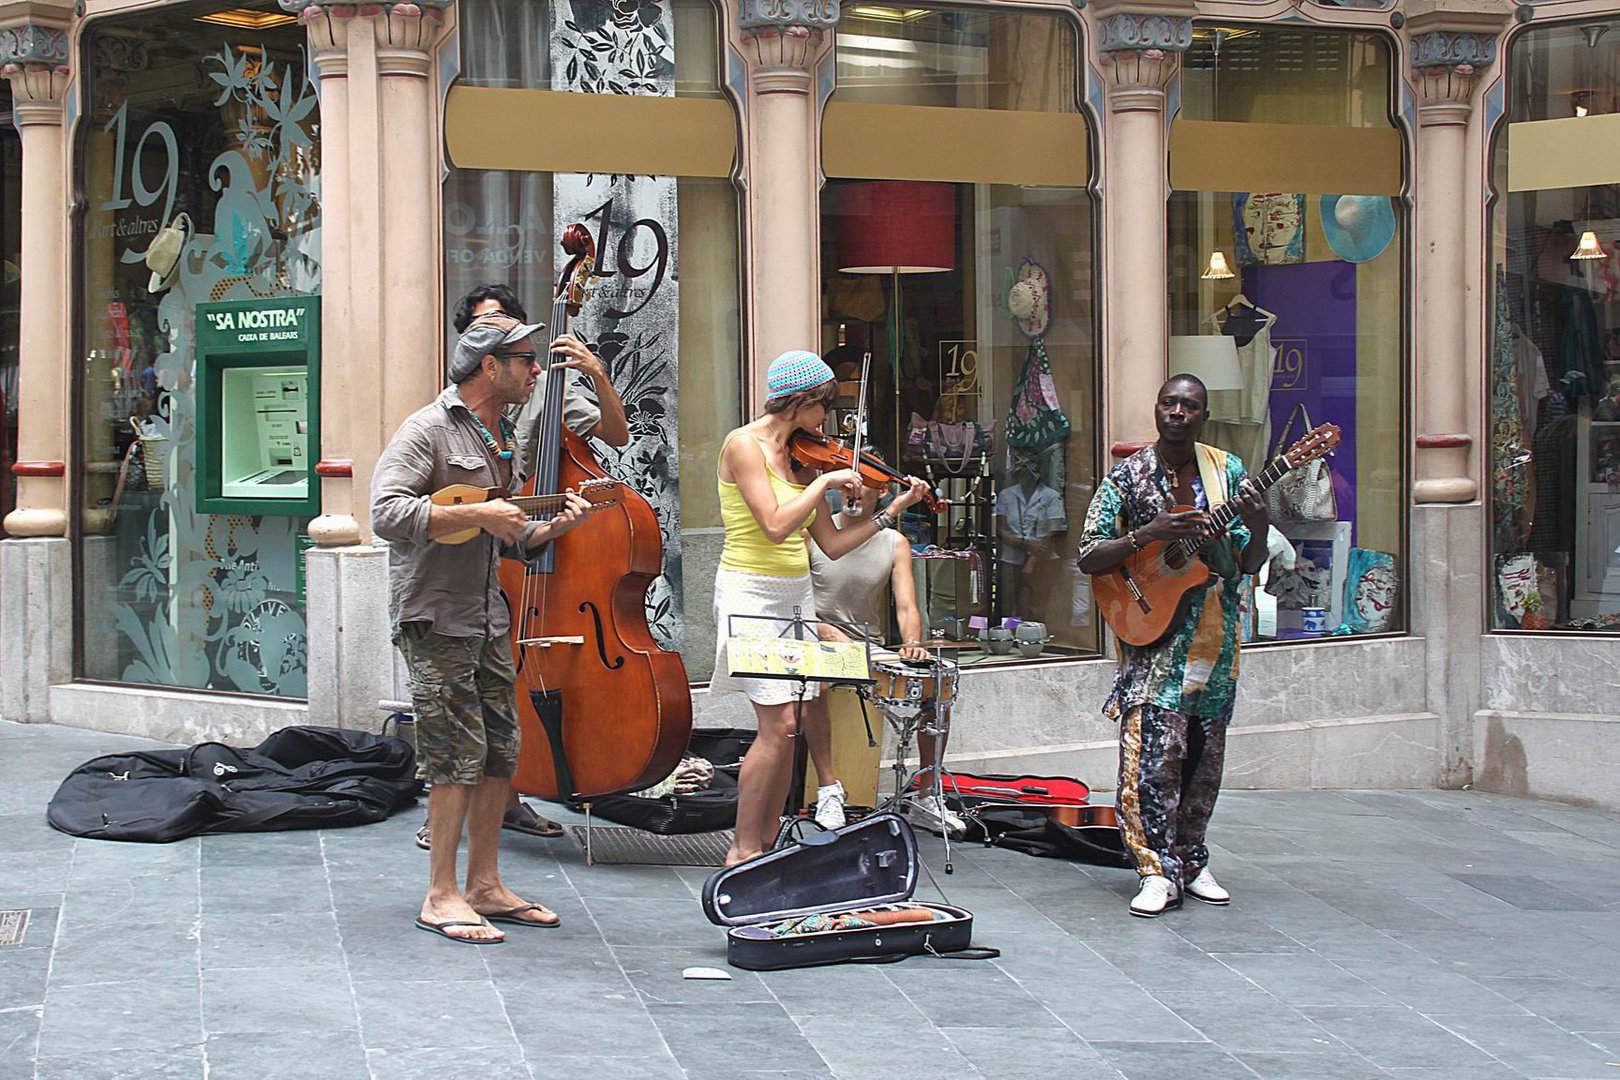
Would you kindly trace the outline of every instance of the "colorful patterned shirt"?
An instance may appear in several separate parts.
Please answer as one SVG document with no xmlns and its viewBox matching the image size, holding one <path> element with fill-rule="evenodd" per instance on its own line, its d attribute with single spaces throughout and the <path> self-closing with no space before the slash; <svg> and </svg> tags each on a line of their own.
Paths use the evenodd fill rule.
<svg viewBox="0 0 1620 1080">
<path fill-rule="evenodd" d="M 1166 639 L 1152 646 L 1134 647 L 1118 641 L 1119 666 L 1112 692 L 1104 708 L 1105 715 L 1116 720 L 1135 705 L 1148 704 L 1213 721 L 1230 719 L 1239 671 L 1240 635 L 1238 631 L 1241 573 L 1236 555 L 1249 541 L 1249 531 L 1239 518 L 1229 528 L 1227 538 L 1205 550 L 1214 572 L 1208 587 L 1190 594 L 1184 615 Z M 1173 486 L 1151 445 L 1113 467 L 1095 493 L 1088 510 L 1077 556 L 1082 558 L 1102 542 L 1123 537 L 1130 530 L 1140 528 L 1174 505 Z M 1199 443 L 1200 470 L 1213 469 L 1224 486 L 1215 499 L 1217 504 L 1236 491 L 1247 474 L 1239 457 Z M 1203 476 L 1192 484 L 1199 509 L 1209 508 Z"/>
</svg>

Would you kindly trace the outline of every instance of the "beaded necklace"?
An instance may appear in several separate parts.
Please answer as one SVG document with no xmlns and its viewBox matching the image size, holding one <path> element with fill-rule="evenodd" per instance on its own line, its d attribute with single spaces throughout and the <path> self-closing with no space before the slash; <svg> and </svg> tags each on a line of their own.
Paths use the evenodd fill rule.
<svg viewBox="0 0 1620 1080">
<path fill-rule="evenodd" d="M 504 441 L 507 445 L 506 449 L 499 448 L 493 435 L 476 414 L 469 409 L 468 413 L 472 418 L 489 452 L 499 460 L 508 461 L 514 456 L 510 445 L 515 435 L 515 428 L 503 415 L 498 419 Z"/>
</svg>

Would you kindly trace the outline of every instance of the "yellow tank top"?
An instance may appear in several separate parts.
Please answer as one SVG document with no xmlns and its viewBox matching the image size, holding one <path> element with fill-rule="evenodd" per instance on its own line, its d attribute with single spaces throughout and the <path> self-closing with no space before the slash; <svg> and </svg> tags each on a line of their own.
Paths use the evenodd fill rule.
<svg viewBox="0 0 1620 1080">
<path fill-rule="evenodd" d="M 724 541 L 720 564 L 722 568 L 740 572 L 783 577 L 797 577 L 809 573 L 809 558 L 804 529 L 797 530 L 780 544 L 774 544 L 766 537 L 745 501 L 737 484 L 719 479 L 718 488 L 724 535 Z M 796 497 L 804 491 L 804 486 L 792 483 L 780 476 L 767 463 L 766 468 L 771 486 L 779 505 Z M 816 517 L 813 511 L 804 528 Z"/>
</svg>

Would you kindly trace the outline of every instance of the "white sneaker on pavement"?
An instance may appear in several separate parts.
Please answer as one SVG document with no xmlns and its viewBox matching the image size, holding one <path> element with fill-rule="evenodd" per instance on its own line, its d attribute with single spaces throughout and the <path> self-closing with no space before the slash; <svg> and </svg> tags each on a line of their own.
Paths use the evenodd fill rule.
<svg viewBox="0 0 1620 1080">
<path fill-rule="evenodd" d="M 841 782 L 818 787 L 814 819 L 818 825 L 829 830 L 841 827 L 846 823 L 845 807 L 846 792 Z"/>
<path fill-rule="evenodd" d="M 1185 887 L 1185 892 L 1196 900 L 1213 905 L 1227 905 L 1231 899 L 1231 893 L 1219 884 L 1207 866 Z"/>
<path fill-rule="evenodd" d="M 1130 915 L 1147 918 L 1154 918 L 1173 908 L 1181 906 L 1182 900 L 1178 890 L 1168 877 L 1161 875 L 1149 875 L 1142 878 L 1138 892 L 1129 905 Z"/>
<path fill-rule="evenodd" d="M 913 824 L 942 836 L 948 832 L 953 839 L 965 834 L 967 826 L 964 820 L 945 806 L 937 796 L 930 795 L 916 798 L 906 804 L 906 819 Z"/>
</svg>

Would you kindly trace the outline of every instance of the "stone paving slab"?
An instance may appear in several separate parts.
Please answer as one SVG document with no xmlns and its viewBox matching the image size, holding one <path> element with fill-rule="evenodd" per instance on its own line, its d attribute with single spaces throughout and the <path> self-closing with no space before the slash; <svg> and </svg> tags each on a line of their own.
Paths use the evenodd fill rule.
<svg viewBox="0 0 1620 1080">
<path fill-rule="evenodd" d="M 955 875 L 939 878 L 952 900 L 976 912 L 977 943 L 1001 948 L 999 960 L 732 974 L 730 982 L 683 980 L 687 966 L 725 967 L 723 933 L 703 919 L 698 900 L 707 872 L 698 868 L 587 866 L 571 842 L 502 834 L 509 882 L 563 915 L 559 931 L 510 930 L 507 944 L 478 948 L 441 941 L 411 926 L 426 879 L 426 856 L 411 843 L 420 810 L 363 829 L 207 837 L 158 846 L 77 841 L 48 828 L 42 810 L 63 775 L 91 756 L 157 744 L 73 729 L 0 723 L 0 909 L 31 909 L 26 937 L 0 949 L 0 1080 L 374 1080 L 426 1076 L 527 1080 L 595 1075 L 623 1080 L 761 1080 L 1061 1076 L 1068 1080 L 1221 1080 L 1620 1080 L 1620 815 L 1468 792 L 1226 792 L 1211 830 L 1216 869 L 1237 899 L 1225 909 L 1192 904 L 1153 922 L 1126 915 L 1133 874 L 958 846 Z M 941 874 L 940 842 L 924 837 L 923 854 Z"/>
</svg>

